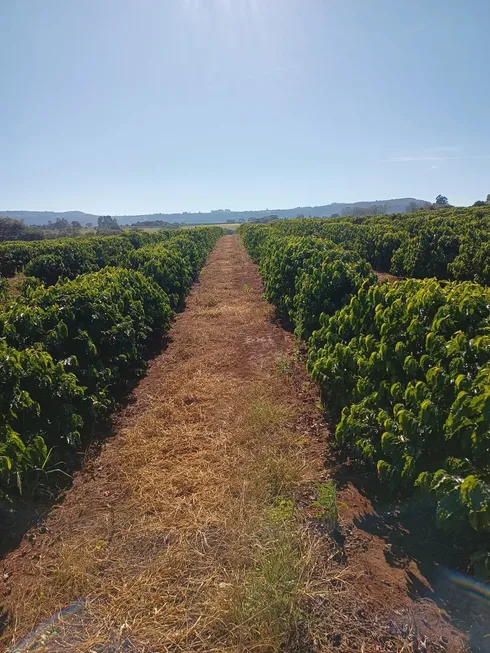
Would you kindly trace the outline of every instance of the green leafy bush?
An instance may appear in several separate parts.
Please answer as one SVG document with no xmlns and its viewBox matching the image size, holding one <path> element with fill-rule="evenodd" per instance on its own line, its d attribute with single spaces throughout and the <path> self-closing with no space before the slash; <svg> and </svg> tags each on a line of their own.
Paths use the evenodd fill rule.
<svg viewBox="0 0 490 653">
<path fill-rule="evenodd" d="M 308 370 L 319 385 L 325 405 L 338 422 L 335 435 L 338 443 L 363 459 L 392 490 L 409 494 L 420 492 L 433 497 L 439 526 L 461 533 L 490 531 L 490 289 L 473 282 L 448 282 L 425 278 L 379 284 L 358 251 L 410 275 L 487 279 L 486 253 L 489 239 L 475 219 L 487 220 L 488 213 L 479 217 L 462 213 L 463 226 L 440 216 L 421 227 L 421 217 L 384 216 L 340 225 L 328 220 L 291 220 L 258 229 L 247 225 L 239 228 L 245 244 L 251 248 L 263 276 L 267 298 L 292 319 L 299 337 L 309 338 Z M 488 575 L 489 551 L 478 551 L 472 563 L 474 570 Z M 349 237 L 349 250 L 332 245 Z M 376 232 L 377 225 L 386 227 L 385 236 Z M 390 230 L 391 217 L 397 228 Z"/>
<path fill-rule="evenodd" d="M 171 244 L 161 244 L 142 247 L 131 254 L 129 260 L 129 266 L 133 269 L 138 270 L 148 277 L 152 279 L 167 293 L 172 309 L 177 308 L 190 289 L 194 275 L 189 259 L 181 254 L 178 248 Z"/>
<path fill-rule="evenodd" d="M 17 487 L 21 490 L 25 475 L 30 471 L 43 468 L 49 454 L 49 447 L 62 445 L 73 447 L 79 445 L 81 428 L 83 424 L 81 413 L 84 396 L 84 390 L 78 383 L 74 374 L 66 372 L 62 363 L 55 363 L 50 355 L 41 349 L 26 348 L 20 351 L 8 346 L 4 340 L 0 340 L 0 497 Z"/>
<path fill-rule="evenodd" d="M 171 243 L 167 233 L 160 244 L 143 244 L 151 241 L 141 238 L 139 250 L 124 236 L 88 239 L 90 244 L 75 238 L 68 248 L 58 241 L 51 251 L 31 260 L 29 272 L 38 274 L 26 279 L 20 296 L 10 302 L 0 315 L 0 493 L 9 495 L 16 486 L 20 491 L 27 476 L 45 468 L 48 460 L 55 462 L 66 460 L 68 449 L 78 447 L 84 434 L 90 431 L 95 419 L 114 409 L 135 378 L 143 373 L 146 367 L 149 337 L 153 334 L 161 336 L 167 332 L 173 312 L 171 302 L 175 307 L 189 290 L 191 283 L 212 247 L 223 232 L 219 227 L 181 232 Z M 105 261 L 118 262 L 135 269 L 108 267 L 99 270 Z M 99 271 L 76 274 L 93 267 Z"/>
<path fill-rule="evenodd" d="M 116 266 L 124 265 L 130 252 L 135 250 L 128 239 L 117 236 L 108 236 L 99 238 L 95 237 L 86 239 L 67 238 L 47 244 L 43 242 L 39 248 L 39 254 L 30 260 L 25 269 L 25 275 L 36 277 L 50 286 L 62 278 L 72 279 L 81 274 L 98 270 L 107 266 Z"/>
<path fill-rule="evenodd" d="M 303 269 L 295 284 L 295 292 L 290 313 L 293 321 L 296 326 L 295 332 L 300 338 L 308 339 L 320 325 L 320 318 L 321 314 L 332 315 L 349 301 L 350 297 L 356 293 L 363 284 L 368 283 L 375 284 L 378 278 L 371 271 L 370 265 L 355 252 L 336 247 L 322 252 L 312 269 Z"/>
<path fill-rule="evenodd" d="M 36 242 L 27 242 L 15 241 L 0 243 L 0 276 L 8 277 L 25 270 L 27 275 L 36 277 L 49 284 L 53 284 L 60 278 L 73 278 L 80 274 L 98 270 L 107 266 L 123 265 L 131 251 L 144 245 L 155 244 L 168 239 L 168 232 L 158 232 L 151 234 L 127 232 L 119 235 L 80 237 L 67 237 Z"/>
<path fill-rule="evenodd" d="M 268 238 L 280 236 L 312 236 L 324 238 L 345 249 L 353 250 L 370 263 L 374 270 L 407 277 L 424 278 L 434 276 L 440 279 L 471 280 L 486 284 L 490 282 L 489 259 L 490 207 L 444 208 L 433 211 L 419 211 L 415 213 L 318 219 L 314 218 L 279 220 L 268 226 L 243 225 L 240 230 L 252 258 L 257 263 L 260 258 L 260 250 Z"/>
<path fill-rule="evenodd" d="M 239 229 L 245 243 L 255 252 L 264 281 L 265 296 L 285 316 L 295 325 L 297 335 L 306 340 L 319 325 L 319 318 L 322 313 L 331 314 L 343 306 L 367 279 L 373 284 L 377 278 L 372 274 L 369 264 L 354 251 L 349 251 L 335 246 L 333 242 L 316 236 L 289 236 L 277 235 L 277 231 L 288 231 L 287 226 L 291 226 L 291 232 L 299 231 L 301 221 L 292 221 L 281 230 L 274 230 L 270 227 L 244 225 Z M 308 228 L 320 221 L 306 220 Z"/>
<path fill-rule="evenodd" d="M 416 236 L 404 239 L 397 250 L 393 254 L 390 270 L 392 274 L 420 278 L 435 276 L 439 279 L 447 279 L 449 275 L 449 267 L 459 253 L 460 239 L 453 230 L 445 226 L 436 227 L 430 226 L 419 231 Z"/>
<path fill-rule="evenodd" d="M 347 306 L 333 316 L 321 318 L 322 326 L 311 338 L 308 368 L 321 387 L 324 400 L 331 411 L 340 416 L 336 437 L 338 442 L 351 448 L 376 467 L 380 479 L 395 488 L 419 487 L 437 497 L 438 518 L 442 526 L 462 528 L 467 524 L 478 530 L 490 528 L 490 291 L 472 283 L 441 284 L 434 280 L 410 280 L 392 285 L 364 286 Z"/>
<path fill-rule="evenodd" d="M 0 318 L 3 335 L 11 346 L 22 348 L 40 343 L 56 361 L 63 361 L 67 369 L 73 370 L 81 385 L 87 388 L 87 398 L 91 403 L 96 414 L 112 407 L 113 395 L 124 390 L 130 380 L 143 372 L 145 367 L 143 355 L 146 339 L 152 331 L 166 332 L 172 314 L 167 295 L 152 281 L 135 271 L 112 268 L 107 268 L 99 272 L 83 275 L 74 280 L 57 284 L 48 288 L 40 287 L 30 291 L 11 306 Z"/>
<path fill-rule="evenodd" d="M 265 296 L 272 303 L 285 315 L 292 317 L 291 313 L 293 309 L 293 300 L 296 293 L 296 284 L 300 276 L 319 264 L 323 252 L 334 247 L 332 242 L 313 237 L 278 237 L 269 239 L 263 250 L 260 265 L 260 270 L 264 280 Z"/>
<path fill-rule="evenodd" d="M 487 229 L 476 228 L 471 234 L 465 235 L 462 239 L 458 254 L 448 266 L 449 271 L 451 278 L 462 281 L 469 280 L 474 280 L 479 283 L 486 285 L 490 285 L 490 231 Z"/>
</svg>

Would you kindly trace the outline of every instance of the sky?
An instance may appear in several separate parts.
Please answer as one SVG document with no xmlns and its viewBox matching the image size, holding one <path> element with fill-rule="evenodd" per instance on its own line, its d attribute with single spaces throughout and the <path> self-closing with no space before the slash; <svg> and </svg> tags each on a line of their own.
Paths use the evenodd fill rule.
<svg viewBox="0 0 490 653">
<path fill-rule="evenodd" d="M 280 208 L 405 197 L 433 200 L 441 192 L 455 205 L 470 204 L 490 193 L 490 38 L 490 1 L 482 0 L 181 0 L 3 0 L 0 4 L 0 210 L 74 210 L 113 215 L 192 211 L 228 208 L 235 210 Z"/>
</svg>

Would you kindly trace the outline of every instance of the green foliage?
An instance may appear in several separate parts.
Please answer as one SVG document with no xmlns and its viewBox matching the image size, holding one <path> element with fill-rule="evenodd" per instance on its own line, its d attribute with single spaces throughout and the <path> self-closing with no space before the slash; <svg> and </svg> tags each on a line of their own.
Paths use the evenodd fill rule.
<svg viewBox="0 0 490 653">
<path fill-rule="evenodd" d="M 336 439 L 375 470 L 381 482 L 405 494 L 421 492 L 433 498 L 439 527 L 456 531 L 490 532 L 490 289 L 469 280 L 490 281 L 490 240 L 487 233 L 490 211 L 479 209 L 440 209 L 431 213 L 332 220 L 288 220 L 266 227 L 240 226 L 241 236 L 259 263 L 267 298 L 292 320 L 298 335 L 309 340 L 308 370 L 319 385 L 324 403 L 337 420 Z M 428 278 L 377 284 L 361 252 L 371 261 L 382 262 L 396 272 L 419 276 L 455 277 L 466 281 L 451 282 Z M 488 552 L 482 552 L 474 562 L 475 568 L 488 570 Z M 326 490 L 319 503 L 334 505 Z"/>
<path fill-rule="evenodd" d="M 259 262 L 260 252 L 268 238 L 280 236 L 313 236 L 325 238 L 346 249 L 354 250 L 371 264 L 374 270 L 381 272 L 390 272 L 395 275 L 422 278 L 434 276 L 440 279 L 469 280 L 490 284 L 489 252 L 490 206 L 486 205 L 466 208 L 439 208 L 435 211 L 419 211 L 403 214 L 317 219 L 301 219 L 281 220 L 267 227 L 244 226 L 240 229 L 253 260 Z"/>
<path fill-rule="evenodd" d="M 339 517 L 339 506 L 347 508 L 346 504 L 337 501 L 337 494 L 336 487 L 333 481 L 330 479 L 324 483 L 317 483 L 316 487 L 317 493 L 317 498 L 311 505 L 316 511 L 315 517 L 320 520 L 327 522 L 332 528 L 337 525 Z"/>
<path fill-rule="evenodd" d="M 271 522 L 278 524 L 290 524 L 294 517 L 295 507 L 295 503 L 292 499 L 279 496 L 271 507 L 267 509 L 268 516 Z"/>
<path fill-rule="evenodd" d="M 10 218 L 0 218 L 0 241 L 10 241 L 17 240 L 28 241 L 43 240 L 44 235 L 41 229 L 26 226 L 23 221 Z"/>
<path fill-rule="evenodd" d="M 341 308 L 367 279 L 370 283 L 375 283 L 375 277 L 371 272 L 369 264 L 355 252 L 336 247 L 332 241 L 314 235 L 306 236 L 296 236 L 293 231 L 298 230 L 303 222 L 314 232 L 317 226 L 321 232 L 320 221 L 308 220 L 281 221 L 279 234 L 274 227 L 258 227 L 247 225 L 240 226 L 240 232 L 246 245 L 253 251 L 263 277 L 266 298 L 277 307 L 279 311 L 295 325 L 297 336 L 307 339 L 319 325 L 319 318 L 322 313 L 331 314 Z M 294 235 L 282 235 L 282 231 L 292 231 Z"/>
<path fill-rule="evenodd" d="M 166 292 L 169 297 L 172 308 L 177 308 L 182 302 L 198 272 L 202 266 L 211 248 L 223 232 L 220 228 L 211 227 L 191 230 L 177 230 L 171 233 L 166 240 L 157 244 L 149 244 L 141 247 L 130 254 L 128 265 L 133 269 L 141 271 L 144 275 L 152 279 Z"/>
<path fill-rule="evenodd" d="M 259 263 L 261 256 L 261 249 L 266 245 L 267 239 L 273 233 L 266 225 L 257 225 L 245 224 L 240 226 L 238 230 L 246 246 L 251 258 L 255 263 Z"/>
<path fill-rule="evenodd" d="M 448 266 L 456 257 L 459 251 L 460 239 L 453 230 L 445 226 L 434 226 L 429 229 L 425 228 L 416 235 L 410 238 L 405 238 L 398 249 L 394 253 L 392 257 L 391 270 L 392 274 L 420 278 L 432 276 L 442 279 L 448 279 Z"/>
<path fill-rule="evenodd" d="M 137 377 L 145 371 L 149 339 L 154 333 L 160 337 L 168 331 L 173 308 L 184 297 L 210 250 L 223 232 L 218 227 L 182 233 L 166 245 L 150 244 L 156 240 L 143 238 L 135 244 L 144 245 L 138 250 L 125 236 L 74 240 L 65 248 L 65 241 L 54 241 L 56 249 L 32 260 L 28 267 L 53 285 L 43 285 L 38 277 L 28 277 L 19 297 L 9 303 L 0 314 L 0 491 L 3 495 L 22 490 L 28 477 L 41 471 L 45 474 L 48 461 L 55 463 L 68 459 L 68 450 L 77 448 L 96 419 L 114 409 Z M 128 267 L 102 267 L 107 260 L 122 263 Z M 93 266 L 98 272 L 85 272 Z M 168 234 L 161 240 L 169 241 Z"/>
<path fill-rule="evenodd" d="M 177 254 L 186 258 L 192 269 L 192 274 L 194 278 L 202 265 L 210 248 L 222 233 L 220 227 L 203 227 L 190 230 L 177 229 L 170 231 L 160 231 L 152 233 L 136 232 L 124 232 L 119 235 L 95 236 L 80 238 L 64 238 L 28 243 L 19 241 L 0 244 L 0 277 L 12 277 L 15 273 L 23 271 L 26 275 L 38 278 L 47 285 L 53 285 L 60 279 L 73 279 L 78 275 L 99 270 L 107 266 L 130 267 L 140 269 L 132 255 L 140 248 L 172 243 Z"/>
<path fill-rule="evenodd" d="M 490 291 L 472 283 L 441 284 L 431 279 L 422 281 L 413 280 L 389 285 L 363 287 L 347 306 L 333 316 L 322 318 L 322 326 L 311 339 L 308 369 L 321 386 L 323 397 L 330 410 L 341 418 L 335 434 L 339 443 L 352 449 L 375 467 L 381 480 L 394 488 L 420 488 L 436 497 L 438 521 L 445 527 L 462 528 L 467 524 L 478 531 L 490 527 Z"/>
<path fill-rule="evenodd" d="M 169 237 L 169 231 L 159 230 L 151 233 L 140 230 L 133 230 L 131 231 L 124 231 L 123 237 L 128 239 L 135 249 L 150 245 L 153 245 L 167 241 Z"/>
<path fill-rule="evenodd" d="M 42 286 L 28 291 L 24 297 L 20 297 L 0 318 L 2 333 L 9 345 L 20 349 L 40 343 L 51 355 L 55 361 L 62 361 L 67 369 L 73 370 L 80 384 L 87 389 L 87 412 L 93 411 L 94 415 L 113 407 L 113 396 L 125 390 L 133 377 L 142 373 L 145 367 L 143 355 L 146 341 L 152 331 L 166 332 L 172 312 L 167 295 L 153 282 L 138 272 L 114 268 L 107 268 L 99 272 L 83 275 L 73 280 L 46 288 Z"/>
<path fill-rule="evenodd" d="M 189 290 L 194 277 L 194 273 L 189 258 L 181 254 L 179 248 L 172 244 L 163 243 L 158 245 L 149 245 L 136 250 L 130 255 L 129 264 L 132 269 L 138 270 L 148 277 L 154 280 L 168 295 L 172 308 L 177 308 Z"/>
<path fill-rule="evenodd" d="M 315 266 L 308 270 L 303 269 L 295 285 L 295 293 L 292 303 L 291 317 L 296 327 L 296 335 L 307 340 L 320 325 L 320 314 L 331 315 L 341 308 L 362 285 L 376 283 L 376 276 L 371 272 L 370 265 L 355 252 L 348 251 L 336 247 L 321 253 Z"/>
<path fill-rule="evenodd" d="M 41 243 L 33 243 L 18 241 L 12 241 L 14 242 L 0 243 L 0 276 L 5 277 L 11 277 L 16 273 L 22 271 L 25 266 L 37 252 L 40 252 L 40 247 Z"/>
<path fill-rule="evenodd" d="M 263 250 L 260 266 L 260 270 L 264 279 L 265 296 L 272 303 L 284 314 L 290 317 L 293 306 L 293 299 L 296 293 L 296 284 L 301 274 L 310 270 L 317 265 L 321 257 L 322 252 L 333 247 L 333 243 L 320 238 L 308 237 L 289 237 L 285 238 L 278 237 L 269 239 Z"/>
<path fill-rule="evenodd" d="M 462 237 L 458 254 L 448 266 L 449 273 L 452 278 L 462 281 L 467 280 L 474 280 L 479 283 L 486 285 L 490 285 L 490 234 L 489 230 L 478 225 L 473 228 L 471 234 L 467 234 Z"/>
<path fill-rule="evenodd" d="M 8 280 L 6 279 L 0 278 L 0 303 L 6 301 L 9 296 L 10 292 L 10 285 Z"/>
<path fill-rule="evenodd" d="M 99 230 L 111 230 L 116 231 L 121 229 L 118 223 L 116 218 L 107 215 L 98 217 L 98 226 L 97 224 Z"/>
<path fill-rule="evenodd" d="M 134 249 L 128 239 L 112 236 L 102 238 L 74 239 L 66 239 L 47 244 L 41 249 L 41 253 L 34 257 L 25 268 L 25 275 L 36 277 L 48 285 L 52 285 L 60 279 L 72 279 L 81 274 L 98 270 L 106 266 L 124 265 L 129 254 Z"/>
<path fill-rule="evenodd" d="M 487 551 L 477 551 L 471 558 L 471 566 L 473 571 L 477 577 L 485 581 L 490 581 L 490 553 Z"/>
<path fill-rule="evenodd" d="M 84 397 L 84 390 L 78 383 L 74 374 L 65 370 L 62 363 L 55 363 L 50 355 L 41 348 L 35 349 L 27 348 L 20 351 L 8 346 L 4 340 L 0 340 L 0 496 L 17 487 L 21 490 L 23 483 L 23 479 L 28 472 L 43 467 L 48 455 L 48 445 L 53 446 L 63 443 L 68 446 L 76 447 L 80 440 L 80 432 L 83 422 L 81 414 Z"/>
<path fill-rule="evenodd" d="M 53 284 L 60 278 L 73 278 L 79 274 L 98 270 L 108 265 L 119 265 L 124 262 L 129 252 L 133 250 L 131 242 L 123 236 L 110 236 L 106 237 L 66 238 L 29 243 L 23 242 L 12 242 L 0 244 L 0 276 L 8 277 L 25 270 L 27 275 L 37 277 L 46 283 Z"/>
</svg>

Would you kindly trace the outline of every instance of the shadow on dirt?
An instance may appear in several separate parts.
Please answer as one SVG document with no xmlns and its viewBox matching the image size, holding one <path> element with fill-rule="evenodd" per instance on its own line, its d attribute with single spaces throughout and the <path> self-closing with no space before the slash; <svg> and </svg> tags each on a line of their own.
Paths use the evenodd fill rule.
<svg viewBox="0 0 490 653">
<path fill-rule="evenodd" d="M 339 454 L 336 458 L 339 465 L 334 475 L 337 485 L 341 489 L 351 484 L 370 501 L 374 512 L 364 514 L 353 519 L 356 527 L 385 541 L 384 556 L 390 567 L 405 569 L 407 590 L 414 600 L 431 599 L 441 608 L 447 612 L 455 626 L 469 633 L 471 652 L 490 653 L 490 586 L 479 583 L 467 573 L 470 561 L 468 552 L 484 548 L 484 538 L 472 532 L 456 536 L 437 528 L 435 517 L 435 507 L 432 501 L 426 498 L 402 498 L 394 501 L 386 489 L 379 484 L 373 473 L 362 464 L 354 464 Z M 413 561 L 427 581 L 426 586 L 409 568 Z"/>
<path fill-rule="evenodd" d="M 135 399 L 132 393 L 140 382 L 142 377 L 127 379 L 115 393 L 118 406 L 118 411 L 105 419 L 101 419 L 83 434 L 82 452 L 75 452 L 71 449 L 54 451 L 53 466 L 48 470 L 34 473 L 23 480 L 22 495 L 14 495 L 9 499 L 0 501 L 0 560 L 17 547 L 30 530 L 40 527 L 54 505 L 62 503 L 65 495 L 73 483 L 74 474 L 85 468 L 90 474 L 90 463 L 97 458 L 105 442 L 115 436 L 117 419 L 120 411 L 130 408 Z M 166 350 L 171 341 L 170 337 L 156 336 L 148 340 L 145 361 L 150 362 Z M 0 634 L 2 629 L 2 616 L 0 611 Z"/>
<path fill-rule="evenodd" d="M 286 314 L 282 312 L 276 307 L 273 305 L 271 305 L 272 310 L 271 317 L 271 322 L 280 328 L 290 333 L 294 333 L 294 325 Z M 306 346 L 305 349 L 306 352 Z"/>
</svg>

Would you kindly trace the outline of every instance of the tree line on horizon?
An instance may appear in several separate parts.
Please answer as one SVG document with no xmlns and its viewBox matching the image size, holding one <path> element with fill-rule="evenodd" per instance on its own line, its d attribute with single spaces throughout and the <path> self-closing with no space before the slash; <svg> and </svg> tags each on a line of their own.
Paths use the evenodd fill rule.
<svg viewBox="0 0 490 653">
<path fill-rule="evenodd" d="M 121 232 L 122 228 L 115 217 L 105 215 L 98 217 L 97 226 L 92 222 L 86 222 L 83 226 L 79 220 L 70 221 L 65 218 L 59 218 L 44 225 L 36 226 L 25 225 L 24 220 L 8 217 L 0 218 L 0 242 L 16 240 L 25 241 L 43 240 L 47 238 L 74 237 L 81 235 L 88 235 L 87 231 L 97 235 L 113 235 Z M 369 207 L 345 206 L 341 213 L 333 213 L 329 218 L 352 217 L 359 217 L 369 215 L 385 215 L 389 212 L 387 204 L 374 204 Z M 427 202 L 421 206 L 415 201 L 409 202 L 405 210 L 406 213 L 414 213 L 418 211 L 431 211 L 452 206 L 445 195 L 439 194 L 436 198 L 434 203 Z M 161 220 L 149 220 L 134 223 L 128 226 L 134 229 L 145 228 L 175 229 L 180 227 L 180 223 L 171 223 Z M 287 219 L 275 214 L 271 214 L 260 217 L 249 217 L 247 221 L 251 223 L 262 224 L 268 224 L 277 220 Z M 490 193 L 485 200 L 476 200 L 472 206 L 477 207 L 490 205 Z M 313 217 L 299 213 L 295 218 Z M 237 220 L 227 219 L 226 223 L 235 223 Z M 243 223 L 246 219 L 242 218 L 238 222 Z"/>
</svg>

